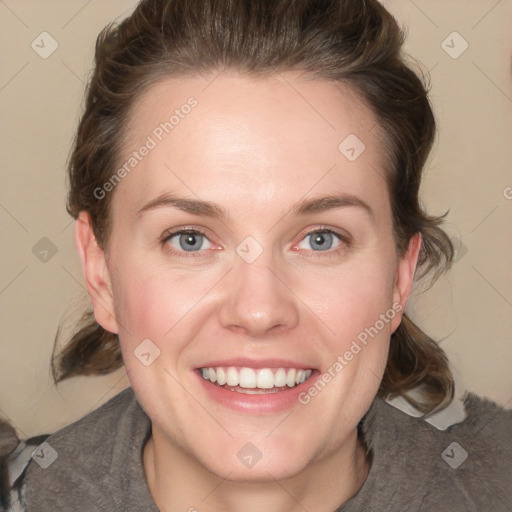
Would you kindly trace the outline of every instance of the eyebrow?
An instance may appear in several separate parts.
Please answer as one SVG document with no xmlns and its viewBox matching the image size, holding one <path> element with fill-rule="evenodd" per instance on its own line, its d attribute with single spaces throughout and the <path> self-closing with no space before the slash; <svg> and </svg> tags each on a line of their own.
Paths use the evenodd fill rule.
<svg viewBox="0 0 512 512">
<path fill-rule="evenodd" d="M 178 209 L 191 214 L 206 217 L 210 217 L 223 220 L 227 220 L 229 216 L 228 212 L 218 204 L 208 201 L 182 197 L 169 193 L 165 193 L 145 204 L 137 213 L 138 218 L 146 212 L 165 207 L 170 207 Z M 360 208 L 368 214 L 372 221 L 375 221 L 375 214 L 371 207 L 359 197 L 351 194 L 340 194 L 336 195 L 328 195 L 310 199 L 303 200 L 293 205 L 290 209 L 292 215 L 301 216 L 317 213 L 337 208 L 348 207 L 356 207 Z"/>
</svg>

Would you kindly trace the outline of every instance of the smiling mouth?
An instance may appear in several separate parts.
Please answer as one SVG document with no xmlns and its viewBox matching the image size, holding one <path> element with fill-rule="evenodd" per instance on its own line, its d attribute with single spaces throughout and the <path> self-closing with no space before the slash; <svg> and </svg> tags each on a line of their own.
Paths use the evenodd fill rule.
<svg viewBox="0 0 512 512">
<path fill-rule="evenodd" d="M 283 392 L 300 385 L 310 378 L 313 372 L 313 369 L 283 368 L 265 368 L 255 369 L 247 367 L 204 367 L 198 369 L 204 380 L 208 381 L 218 387 L 231 391 L 246 394 L 263 394 Z"/>
</svg>

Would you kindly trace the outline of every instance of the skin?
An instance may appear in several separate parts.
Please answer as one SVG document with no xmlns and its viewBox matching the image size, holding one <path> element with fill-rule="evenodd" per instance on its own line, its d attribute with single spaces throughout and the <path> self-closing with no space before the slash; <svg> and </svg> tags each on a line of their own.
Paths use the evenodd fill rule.
<svg viewBox="0 0 512 512">
<path fill-rule="evenodd" d="M 386 163 L 376 118 L 358 96 L 346 86 L 319 80 L 308 80 L 293 71 L 257 79 L 225 72 L 216 77 L 168 78 L 149 88 L 134 106 L 124 147 L 127 155 L 142 145 L 150 133 L 193 95 L 199 103 L 113 190 L 113 233 L 104 252 L 95 241 L 87 211 L 82 212 L 75 224 L 75 237 L 97 321 L 106 329 L 119 334 L 127 374 L 138 400 L 152 421 L 152 434 L 144 450 L 143 462 L 149 488 L 158 507 L 165 512 L 196 508 L 202 511 L 310 510 L 331 512 L 355 494 L 365 481 L 370 466 L 355 427 L 371 405 L 385 369 L 390 336 L 398 326 L 411 291 L 421 240 L 420 233 L 411 238 L 407 252 L 399 258 L 393 238 L 390 202 L 384 177 Z M 403 308 L 306 406 L 299 403 L 282 413 L 258 414 L 233 411 L 211 400 L 192 371 L 206 361 L 236 357 L 293 359 L 325 372 L 359 335 L 395 304 Z M 137 215 L 142 207 L 164 192 L 215 202 L 227 210 L 229 217 L 221 221 L 165 206 Z M 373 209 L 373 219 L 360 207 L 348 206 L 297 217 L 289 211 L 295 202 L 335 193 L 355 194 Z M 163 244 L 158 240 L 168 229 L 181 227 L 199 229 L 207 234 L 196 257 L 180 248 L 179 236 Z M 308 234 L 323 226 L 350 236 L 350 244 L 334 238 L 322 252 Z M 353 132 L 365 143 L 366 150 L 352 163 L 337 148 Z M 249 265 L 235 249 L 249 235 L 262 246 L 262 254 Z M 160 355 L 146 367 L 133 352 L 147 338 L 160 349 Z M 257 464 L 248 469 L 236 454 L 249 441 L 263 454 Z"/>
</svg>

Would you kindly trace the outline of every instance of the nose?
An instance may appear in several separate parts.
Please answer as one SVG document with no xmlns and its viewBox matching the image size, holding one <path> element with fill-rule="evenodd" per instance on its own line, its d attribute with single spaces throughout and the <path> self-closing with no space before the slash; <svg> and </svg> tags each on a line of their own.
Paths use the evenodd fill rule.
<svg viewBox="0 0 512 512">
<path fill-rule="evenodd" d="M 260 338 L 286 330 L 294 328 L 298 323 L 299 315 L 297 299 L 286 280 L 286 276 L 273 264 L 270 252 L 264 251 L 255 262 L 248 263 L 241 258 L 237 258 L 234 267 L 225 283 L 227 292 L 219 312 L 220 323 L 224 328 L 247 335 L 253 338 Z"/>
</svg>

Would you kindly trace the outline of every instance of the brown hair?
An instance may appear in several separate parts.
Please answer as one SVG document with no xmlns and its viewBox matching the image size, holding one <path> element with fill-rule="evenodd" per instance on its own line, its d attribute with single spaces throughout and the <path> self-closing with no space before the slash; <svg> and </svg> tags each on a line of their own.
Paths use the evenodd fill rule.
<svg viewBox="0 0 512 512">
<path fill-rule="evenodd" d="M 422 170 L 435 138 L 435 120 L 424 83 L 408 65 L 402 53 L 404 34 L 391 14 L 376 0 L 200 0 L 142 0 L 131 16 L 118 23 L 111 23 L 99 34 L 96 44 L 94 72 L 87 87 L 85 110 L 79 124 L 68 166 L 69 190 L 67 211 L 75 220 L 83 209 L 90 213 L 94 233 L 100 246 L 106 249 L 110 233 L 111 194 L 97 200 L 94 190 L 109 180 L 117 168 L 127 120 L 139 96 L 158 80 L 167 77 L 191 76 L 228 69 L 255 76 L 279 71 L 299 70 L 314 78 L 346 83 L 364 99 L 378 119 L 389 164 L 387 175 L 397 250 L 403 256 L 411 236 L 419 232 L 423 239 L 416 279 L 433 271 L 432 283 L 452 263 L 454 250 L 448 235 L 439 227 L 445 216 L 431 217 L 423 211 L 418 198 Z M 402 322 L 391 338 L 388 364 L 377 395 L 383 398 L 402 396 L 426 415 L 443 407 L 453 399 L 454 385 L 445 352 L 404 314 Z M 83 317 L 78 330 L 58 357 L 52 357 L 52 371 L 55 384 L 74 375 L 105 374 L 120 368 L 123 363 L 117 335 L 104 331 L 88 310 Z M 407 393 L 417 387 L 422 391 L 421 399 L 414 398 Z"/>
</svg>

